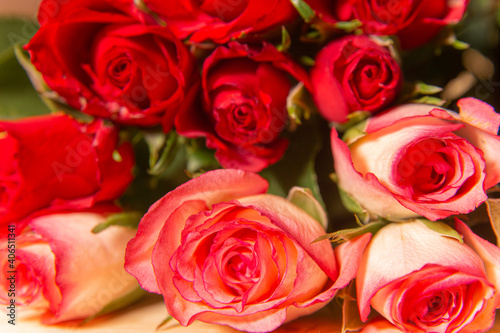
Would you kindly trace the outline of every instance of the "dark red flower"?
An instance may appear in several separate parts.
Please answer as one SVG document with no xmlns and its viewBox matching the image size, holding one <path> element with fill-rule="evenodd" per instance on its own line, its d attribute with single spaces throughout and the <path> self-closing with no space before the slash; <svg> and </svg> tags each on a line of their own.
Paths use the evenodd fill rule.
<svg viewBox="0 0 500 333">
<path fill-rule="evenodd" d="M 36 210 L 49 207 L 57 209 L 71 208 L 78 209 L 90 207 L 99 202 L 115 200 L 121 195 L 132 180 L 131 170 L 134 165 L 133 149 L 129 144 L 118 144 L 118 132 L 116 128 L 106 125 L 101 121 L 96 121 L 90 124 L 83 124 L 64 115 L 50 115 L 46 116 L 26 118 L 18 121 L 0 121 L 0 195 L 0 223 L 17 222 Z"/>
<path fill-rule="evenodd" d="M 108 118 L 121 123 L 144 126 L 163 124 L 165 128 L 171 126 L 175 114 L 193 80 L 193 59 L 183 44 L 165 27 L 145 24 L 131 1 L 91 0 L 75 0 L 66 2 L 60 6 L 58 11 L 48 15 L 48 10 L 52 4 L 51 0 L 43 0 L 40 6 L 39 17 L 42 26 L 27 46 L 35 66 L 42 74 L 48 86 L 64 98 L 71 106 L 91 115 Z"/>
<path fill-rule="evenodd" d="M 311 78 L 314 90 L 314 99 L 322 115 L 328 120 L 342 123 L 348 121 L 348 115 L 352 112 L 361 110 L 372 112 L 380 111 L 393 102 L 400 89 L 402 81 L 402 72 L 398 64 L 392 57 L 388 49 L 379 45 L 366 36 L 346 36 L 332 42 L 319 52 L 316 58 L 315 65 L 311 72 Z"/>
<path fill-rule="evenodd" d="M 291 21 L 297 16 L 297 12 L 289 0 L 206 0 L 200 1 L 180 0 L 174 1 L 152 0 L 144 0 L 145 4 L 153 11 L 166 20 L 167 24 L 179 38 L 188 38 L 193 42 L 201 42 L 207 40 L 211 40 L 217 43 L 225 43 L 231 39 L 238 38 L 243 35 L 265 31 Z"/>
<path fill-rule="evenodd" d="M 333 2 L 321 0 L 307 0 L 308 4 L 313 8 L 322 19 L 328 22 L 359 20 L 362 24 L 362 29 L 366 34 L 381 35 L 398 35 L 403 49 L 409 49 L 423 45 L 428 42 L 445 26 L 459 22 L 465 13 L 469 0 L 348 0 L 341 0 Z"/>
<path fill-rule="evenodd" d="M 253 171 L 259 171 L 280 159 L 288 146 L 287 140 L 279 137 L 287 122 L 286 100 L 292 85 L 289 76 L 303 82 L 308 86 L 307 72 L 289 58 L 269 44 L 264 44 L 261 49 L 255 49 L 232 41 L 228 46 L 220 46 L 205 60 L 202 76 L 203 94 L 200 106 L 188 107 L 180 111 L 176 119 L 176 128 L 180 134 L 190 137 L 206 136 L 206 143 L 209 148 L 217 149 L 216 156 L 222 166 Z"/>
</svg>

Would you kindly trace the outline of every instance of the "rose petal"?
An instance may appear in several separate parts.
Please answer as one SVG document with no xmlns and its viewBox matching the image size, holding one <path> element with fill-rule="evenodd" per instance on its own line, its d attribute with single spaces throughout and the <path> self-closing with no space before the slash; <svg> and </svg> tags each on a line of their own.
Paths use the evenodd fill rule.
<svg viewBox="0 0 500 333">
<path fill-rule="evenodd" d="M 151 260 L 151 254 L 153 250 L 153 245 L 157 242 L 158 236 L 165 222 L 169 217 L 183 202 L 193 200 L 200 201 L 208 207 L 217 202 L 239 198 L 243 196 L 262 193 L 266 191 L 268 186 L 267 182 L 258 175 L 238 170 L 227 170 L 223 173 L 208 172 L 180 186 L 155 203 L 141 221 L 138 228 L 137 235 L 127 245 L 125 269 L 133 275 L 137 277 L 142 287 L 151 292 L 159 293 Z M 180 236 L 183 226 L 178 224 L 171 227 L 175 229 L 175 234 L 172 234 L 171 246 L 176 247 L 180 241 Z"/>
<path fill-rule="evenodd" d="M 73 213 L 49 215 L 35 218 L 28 225 L 47 242 L 55 256 L 55 282 L 61 293 L 61 300 L 53 314 L 43 318 L 44 323 L 51 324 L 67 320 L 90 317 L 98 312 L 106 305 L 112 301 L 134 290 L 137 286 L 135 279 L 123 270 L 123 252 L 127 243 L 135 233 L 133 229 L 122 227 L 111 227 L 97 234 L 93 234 L 91 230 L 97 225 L 105 221 L 105 217 L 99 214 L 83 212 L 79 213 Z"/>
<path fill-rule="evenodd" d="M 377 291 L 386 284 L 419 269 L 428 264 L 435 264 L 465 272 L 472 276 L 486 278 L 483 263 L 480 258 L 473 250 L 454 239 L 448 238 L 428 228 L 420 221 L 401 223 L 392 223 L 381 229 L 374 237 L 366 249 L 361 262 L 357 278 L 357 291 L 359 308 L 362 320 L 366 320 L 370 312 L 370 301 Z"/>
</svg>

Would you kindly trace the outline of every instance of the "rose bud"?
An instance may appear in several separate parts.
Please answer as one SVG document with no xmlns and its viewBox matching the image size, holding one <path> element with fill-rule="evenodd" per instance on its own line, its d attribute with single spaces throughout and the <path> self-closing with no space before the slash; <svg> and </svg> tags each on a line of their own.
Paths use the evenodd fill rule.
<svg viewBox="0 0 500 333">
<path fill-rule="evenodd" d="M 361 28 L 365 34 L 378 35 L 398 35 L 402 48 L 409 49 L 424 45 L 434 37 L 446 26 L 458 23 L 462 18 L 467 8 L 469 0 L 403 0 L 382 2 L 359 0 L 340 0 L 331 5 L 324 0 L 308 0 L 308 3 L 324 21 L 335 23 L 339 21 L 348 21 L 357 20 L 361 22 Z"/>
<path fill-rule="evenodd" d="M 118 144 L 118 132 L 116 128 L 105 124 L 101 121 L 95 121 L 89 124 L 83 124 L 65 115 L 60 114 L 26 118 L 14 121 L 0 121 L 0 196 L 0 226 L 10 222 L 17 222 L 36 210 L 47 207 L 83 209 L 94 205 L 95 203 L 114 200 L 120 197 L 132 180 L 131 170 L 134 165 L 133 149 L 128 143 Z"/>
<path fill-rule="evenodd" d="M 186 48 L 166 27 L 143 24 L 132 1 L 118 0 L 79 0 L 65 1 L 53 15 L 46 15 L 52 7 L 52 0 L 45 0 L 41 2 L 39 14 L 40 28 L 25 48 L 30 52 L 32 63 L 42 74 L 47 85 L 61 96 L 70 105 L 90 115 L 107 118 L 120 123 L 143 126 L 157 125 L 162 123 L 165 128 L 170 128 L 175 114 L 193 80 L 194 61 Z"/>
<path fill-rule="evenodd" d="M 339 139 L 335 130 L 332 131 L 332 148 L 338 184 L 343 192 L 359 203 L 362 209 L 371 214 L 398 219 L 403 219 L 421 215 L 431 220 L 442 219 L 452 215 L 465 214 L 472 211 L 487 199 L 486 190 L 500 182 L 500 139 L 497 134 L 500 123 L 500 115 L 496 113 L 490 105 L 473 98 L 465 98 L 458 101 L 459 113 L 424 104 L 411 104 L 399 106 L 367 121 L 344 136 L 348 140 L 348 144 Z"/>
<path fill-rule="evenodd" d="M 370 312 L 370 305 L 378 312 L 401 331 L 418 333 L 431 332 L 485 332 L 494 325 L 495 309 L 500 307 L 499 279 L 500 261 L 500 249 L 477 236 L 462 222 L 457 220 L 456 229 L 463 237 L 463 243 L 459 240 L 461 236 L 453 231 L 443 235 L 428 227 L 421 221 L 415 220 L 411 222 L 389 224 L 376 233 L 364 253 L 356 280 L 358 301 L 361 318 L 365 322 Z"/>
<path fill-rule="evenodd" d="M 366 111 L 374 113 L 385 108 L 393 102 L 400 90 L 402 83 L 402 72 L 398 64 L 392 57 L 388 49 L 379 45 L 366 36 L 346 36 L 330 43 L 317 54 L 315 64 L 311 72 L 311 79 L 313 87 L 313 96 L 316 104 L 322 116 L 328 120 L 343 123 L 349 120 L 348 115 L 355 111 Z"/>
<path fill-rule="evenodd" d="M 278 27 L 293 20 L 297 17 L 297 12 L 289 0 L 272 0 L 268 1 L 262 0 L 223 0 L 196 2 L 185 0 L 173 1 L 151 0 L 143 0 L 147 7 L 164 19 L 175 35 L 182 39 L 187 38 L 194 43 L 209 41 L 222 44 L 235 39 L 262 32 Z"/>
<path fill-rule="evenodd" d="M 9 263 L 7 243 L 0 250 L 0 304 L 9 305 L 14 298 L 16 306 L 27 307 L 40 313 L 42 322 L 48 325 L 70 320 L 86 319 L 99 313 L 106 305 L 130 293 L 139 287 L 135 279 L 124 271 L 124 253 L 127 242 L 135 235 L 135 230 L 127 227 L 111 226 L 96 234 L 92 233 L 92 229 L 106 220 L 106 216 L 118 210 L 114 207 L 100 206 L 88 211 L 62 211 L 32 218 L 24 232 L 15 238 L 15 260 Z M 10 271 L 15 271 L 16 286 L 15 296 L 9 297 L 9 289 L 11 289 Z"/>
<path fill-rule="evenodd" d="M 137 235 L 127 246 L 125 269 L 137 278 L 142 287 L 151 292 L 163 294 L 168 314 L 185 326 L 196 320 L 230 326 L 239 330 L 254 332 L 268 332 L 286 322 L 311 313 L 326 305 L 334 296 L 339 288 L 346 286 L 356 273 L 359 258 L 371 235 L 367 234 L 338 246 L 334 251 L 328 241 L 312 243 L 316 238 L 325 234 L 323 227 L 303 210 L 285 199 L 265 193 L 269 183 L 256 174 L 228 169 L 208 172 L 180 186 L 155 203 L 141 221 Z"/>
<path fill-rule="evenodd" d="M 279 137 L 288 120 L 288 114 L 286 108 L 287 97 L 292 86 L 289 75 L 309 87 L 307 73 L 297 64 L 270 44 L 263 44 L 262 49 L 255 49 L 232 41 L 228 46 L 219 46 L 204 62 L 202 77 L 202 106 L 189 106 L 179 111 L 176 120 L 176 129 L 182 135 L 189 137 L 206 137 L 206 146 L 217 150 L 215 155 L 222 166 L 257 172 L 278 161 L 283 155 L 288 145 L 288 141 Z"/>
</svg>

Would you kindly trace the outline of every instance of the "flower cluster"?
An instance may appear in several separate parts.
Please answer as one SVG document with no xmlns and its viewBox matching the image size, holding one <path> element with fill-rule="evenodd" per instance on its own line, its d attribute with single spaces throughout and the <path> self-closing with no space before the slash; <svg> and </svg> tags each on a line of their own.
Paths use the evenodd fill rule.
<svg viewBox="0 0 500 333">
<path fill-rule="evenodd" d="M 315 313 L 337 297 L 342 300 L 345 330 L 369 332 L 483 332 L 491 328 L 500 302 L 500 249 L 471 230 L 478 223 L 498 234 L 500 203 L 496 197 L 500 180 L 500 116 L 491 105 L 470 95 L 446 101 L 435 96 L 442 88 L 424 83 L 408 67 L 435 51 L 458 46 L 452 25 L 461 21 L 469 6 L 468 0 L 339 0 L 334 2 L 323 0 L 167 0 L 41 0 L 38 31 L 24 47 L 15 51 L 41 96 L 54 113 L 0 122 L 0 304 L 36 309 L 44 325 L 91 318 L 128 305 L 147 292 L 163 295 L 167 315 L 187 327 L 196 320 L 249 332 L 269 332 L 297 318 Z M 12 295 L 12 279 L 16 279 L 15 299 Z"/>
</svg>

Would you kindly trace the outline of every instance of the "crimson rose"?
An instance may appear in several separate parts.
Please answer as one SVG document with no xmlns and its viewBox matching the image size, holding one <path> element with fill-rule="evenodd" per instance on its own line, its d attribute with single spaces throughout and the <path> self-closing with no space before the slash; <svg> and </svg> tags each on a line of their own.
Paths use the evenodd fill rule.
<svg viewBox="0 0 500 333">
<path fill-rule="evenodd" d="M 322 0 L 307 0 L 308 4 L 313 8 L 322 19 L 328 22 L 359 20 L 362 24 L 363 31 L 368 34 L 379 35 L 398 35 L 402 48 L 409 49 L 423 45 L 428 42 L 445 26 L 458 23 L 463 16 L 468 4 L 469 0 L 391 0 L 387 1 L 371 0 L 342 0 L 336 1 L 332 4 Z"/>
<path fill-rule="evenodd" d="M 40 6 L 40 14 L 41 27 L 27 46 L 35 66 L 42 74 L 48 86 L 59 94 L 72 106 L 92 115 L 108 118 L 121 123 L 144 126 L 162 123 L 167 128 L 171 126 L 173 117 L 180 103 L 184 100 L 185 92 L 191 84 L 193 73 L 193 61 L 188 51 L 180 41 L 172 35 L 166 27 L 141 24 L 132 1 L 88 0 L 75 0 L 64 3 L 53 17 L 47 18 L 43 15 L 51 5 L 51 0 L 43 0 Z"/>
<path fill-rule="evenodd" d="M 320 112 L 328 121 L 347 122 L 349 113 L 360 110 L 374 112 L 381 110 L 391 104 L 399 92 L 402 81 L 402 73 L 400 67 L 392 57 L 388 49 L 379 45 L 366 36 L 346 36 L 330 43 L 318 53 L 314 67 L 311 72 L 311 78 L 314 90 L 313 96 Z"/>
<path fill-rule="evenodd" d="M 134 164 L 133 150 L 129 144 L 118 145 L 118 132 L 116 128 L 105 125 L 102 121 L 96 121 L 90 124 L 82 124 L 64 115 L 52 115 L 48 116 L 27 118 L 17 121 L 0 121 L 0 195 L 0 224 L 18 221 L 32 212 L 45 207 L 78 209 L 90 207 L 97 202 L 115 200 L 121 195 L 132 180 L 131 170 Z"/>
<path fill-rule="evenodd" d="M 152 0 L 144 0 L 146 5 L 161 17 L 165 19 L 168 25 L 179 38 L 187 38 L 194 43 L 209 40 L 222 44 L 232 39 L 241 37 L 251 33 L 262 32 L 291 21 L 298 15 L 296 11 L 289 0 L 215 0 L 199 1 L 182 0 L 174 1 Z"/>
<path fill-rule="evenodd" d="M 218 47 L 205 61 L 202 76 L 203 94 L 201 107 L 188 107 L 180 111 L 176 119 L 176 128 L 180 134 L 190 137 L 205 136 L 207 147 L 217 149 L 215 155 L 222 166 L 253 171 L 259 171 L 279 160 L 287 149 L 288 141 L 278 137 L 287 122 L 286 100 L 291 87 L 289 75 L 309 86 L 306 72 L 289 58 L 269 44 L 264 44 L 260 50 L 233 41 L 227 46 Z"/>
</svg>

